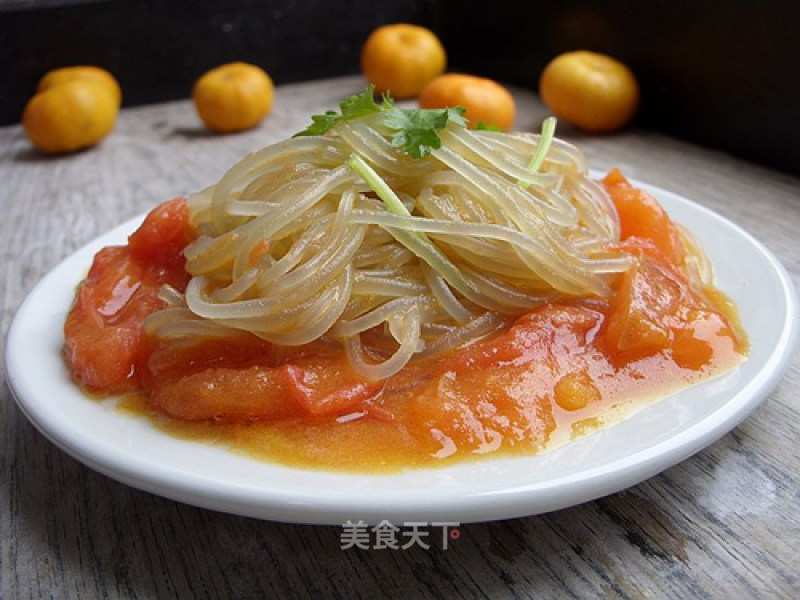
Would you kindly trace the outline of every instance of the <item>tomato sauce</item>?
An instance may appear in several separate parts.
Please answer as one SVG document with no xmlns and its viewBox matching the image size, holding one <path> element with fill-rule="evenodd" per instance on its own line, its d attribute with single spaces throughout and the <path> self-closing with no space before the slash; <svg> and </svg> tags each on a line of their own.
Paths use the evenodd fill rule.
<svg viewBox="0 0 800 600">
<path fill-rule="evenodd" d="M 277 348 L 251 335 L 188 346 L 149 338 L 142 332 L 145 317 L 163 306 L 156 292 L 165 283 L 182 290 L 188 282 L 181 250 L 193 239 L 184 198 L 156 207 L 125 247 L 107 248 L 98 253 L 87 278 L 80 286 L 65 326 L 65 355 L 75 380 L 88 391 L 110 394 L 130 392 L 122 406 L 152 415 L 155 424 L 176 436 L 218 441 L 238 451 L 293 466 L 358 471 L 386 471 L 439 464 L 493 454 L 530 454 L 608 424 L 636 406 L 734 367 L 748 350 L 731 306 L 718 291 L 693 289 L 681 269 L 685 251 L 678 231 L 658 203 L 613 171 L 603 180 L 621 214 L 622 240 L 615 247 L 636 257 L 636 265 L 618 279 L 612 297 L 549 304 L 519 318 L 494 335 L 439 357 L 413 359 L 399 374 L 380 382 L 364 380 L 351 368 L 342 347 L 323 340 L 293 349 Z"/>
</svg>

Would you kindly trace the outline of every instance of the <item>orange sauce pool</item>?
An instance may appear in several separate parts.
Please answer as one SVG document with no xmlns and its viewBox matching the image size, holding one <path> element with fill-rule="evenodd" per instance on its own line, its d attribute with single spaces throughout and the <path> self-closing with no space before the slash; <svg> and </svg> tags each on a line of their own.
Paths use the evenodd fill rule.
<svg viewBox="0 0 800 600">
<path fill-rule="evenodd" d="M 125 393 L 120 409 L 147 415 L 158 428 L 180 438 L 209 441 L 258 458 L 298 467 L 361 472 L 388 472 L 501 455 L 533 454 L 617 421 L 643 404 L 729 370 L 742 361 L 748 348 L 732 305 L 716 290 L 695 290 L 683 272 L 684 247 L 672 222 L 655 202 L 614 172 L 604 180 L 620 212 L 623 234 L 618 248 L 637 257 L 636 266 L 617 280 L 612 297 L 549 304 L 520 317 L 492 336 L 438 357 L 413 359 L 401 372 L 383 382 L 365 381 L 351 369 L 341 347 L 320 341 L 293 350 L 280 349 L 250 336 L 186 346 L 147 338 L 141 330 L 144 317 L 160 307 L 155 291 L 164 283 L 186 286 L 181 251 L 190 238 L 184 200 L 178 199 L 155 209 L 125 247 L 100 251 L 65 324 L 65 355 L 74 377 L 86 390 L 102 394 Z"/>
</svg>

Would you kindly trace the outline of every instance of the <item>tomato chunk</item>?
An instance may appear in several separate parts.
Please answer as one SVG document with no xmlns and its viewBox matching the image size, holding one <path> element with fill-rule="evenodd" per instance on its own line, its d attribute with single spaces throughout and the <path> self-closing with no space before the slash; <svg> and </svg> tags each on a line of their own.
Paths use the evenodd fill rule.
<svg viewBox="0 0 800 600">
<path fill-rule="evenodd" d="M 214 420 L 224 422 L 244 422 L 262 419 L 275 419 L 303 414 L 300 408 L 289 396 L 285 374 L 278 369 L 260 366 L 239 369 L 225 368 L 213 368 L 186 375 L 159 386 L 152 391 L 149 399 L 152 404 L 171 416 L 188 420 Z"/>
<path fill-rule="evenodd" d="M 295 356 L 290 363 L 275 365 L 268 350 L 258 342 L 238 340 L 237 347 L 249 349 L 232 356 L 223 349 L 234 347 L 232 342 L 212 342 L 200 344 L 190 351 L 182 351 L 169 357 L 169 343 L 157 349 L 151 357 L 147 371 L 164 369 L 146 377 L 151 403 L 172 416 L 188 420 L 213 420 L 227 422 L 246 422 L 302 416 L 340 415 L 352 410 L 379 392 L 383 384 L 379 382 L 367 382 L 352 372 L 345 357 L 313 354 Z"/>
<path fill-rule="evenodd" d="M 156 296 L 161 286 L 166 283 L 183 290 L 188 280 L 181 251 L 191 236 L 185 199 L 179 198 L 159 206 L 150 213 L 141 227 L 132 235 L 128 246 L 103 248 L 96 256 L 86 280 L 79 287 L 74 304 L 65 323 L 65 355 L 75 380 L 89 390 L 110 393 L 122 392 L 135 387 L 134 377 L 143 339 L 143 324 L 146 317 L 164 305 Z"/>
<path fill-rule="evenodd" d="M 618 360 L 634 360 L 670 349 L 674 360 L 680 365 L 697 371 L 713 358 L 708 340 L 720 335 L 733 336 L 734 332 L 719 313 L 702 309 L 706 302 L 691 286 L 681 271 L 671 264 L 656 246 L 648 240 L 630 238 L 618 246 L 626 249 L 638 258 L 638 263 L 625 274 L 610 303 L 610 311 L 605 333 L 606 347 Z"/>
<path fill-rule="evenodd" d="M 621 239 L 625 240 L 631 237 L 645 238 L 653 241 L 656 245 L 672 263 L 678 265 L 682 263 L 685 255 L 685 250 L 678 230 L 665 211 L 653 197 L 632 185 L 618 170 L 614 168 L 602 181 L 617 209 L 621 224 Z"/>
<path fill-rule="evenodd" d="M 522 316 L 506 331 L 463 348 L 449 357 L 446 364 L 447 368 L 459 372 L 488 368 L 500 364 L 547 360 L 550 348 L 556 339 L 560 343 L 566 338 L 580 339 L 584 345 L 591 341 L 592 332 L 597 332 L 605 316 L 597 311 L 586 307 L 546 305 L 540 309 Z"/>
<path fill-rule="evenodd" d="M 87 279 L 80 286 L 75 303 L 65 323 L 65 355 L 76 380 L 90 390 L 118 392 L 129 389 L 141 337 L 141 326 L 144 318 L 161 304 L 153 288 L 142 285 L 143 269 L 130 256 L 126 248 L 104 248 L 96 257 Z"/>
<path fill-rule="evenodd" d="M 194 236 L 188 221 L 188 210 L 186 198 L 179 197 L 159 205 L 148 214 L 143 223 L 129 238 L 128 246 L 132 256 L 141 261 L 163 266 L 183 265 L 183 251 Z"/>
<path fill-rule="evenodd" d="M 670 341 L 670 333 L 665 321 L 666 316 L 673 313 L 680 295 L 678 285 L 656 264 L 645 258 L 625 274 L 621 285 L 612 302 L 612 310 L 608 323 L 607 338 L 610 346 L 618 353 L 630 357 L 631 355 L 646 356 L 662 350 L 668 346 Z"/>
</svg>

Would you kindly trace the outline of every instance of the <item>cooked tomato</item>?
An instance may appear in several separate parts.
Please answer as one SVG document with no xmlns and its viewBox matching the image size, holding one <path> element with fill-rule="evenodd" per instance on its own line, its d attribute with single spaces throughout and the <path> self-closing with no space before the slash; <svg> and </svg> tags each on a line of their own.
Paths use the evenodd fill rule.
<svg viewBox="0 0 800 600">
<path fill-rule="evenodd" d="M 140 227 L 129 237 L 128 246 L 131 254 L 136 260 L 154 267 L 179 267 L 183 269 L 184 264 L 183 251 L 187 244 L 193 239 L 194 235 L 188 222 L 186 198 L 179 197 L 158 206 L 149 213 Z"/>
<path fill-rule="evenodd" d="M 166 283 L 183 290 L 188 282 L 182 252 L 190 237 L 185 199 L 179 198 L 155 208 L 131 237 L 128 246 L 104 248 L 97 254 L 86 280 L 79 287 L 74 305 L 65 324 L 65 356 L 75 379 L 89 390 L 110 393 L 132 389 L 142 341 L 143 319 L 164 305 L 157 297 L 158 289 Z"/>
<path fill-rule="evenodd" d="M 276 361 L 271 351 L 271 345 L 252 336 L 243 336 L 238 339 L 199 344 L 192 346 L 175 345 L 168 342 L 156 344 L 143 372 L 143 385 L 149 394 L 151 403 L 171 416 L 189 420 L 212 420 L 230 422 L 246 422 L 304 416 L 340 415 L 376 395 L 382 387 L 383 383 L 364 381 L 353 372 L 345 356 L 340 353 L 332 354 L 328 348 L 309 346 Z"/>
<path fill-rule="evenodd" d="M 655 244 L 673 264 L 680 265 L 683 261 L 685 252 L 679 231 L 666 212 L 654 198 L 645 192 L 633 186 L 618 170 L 614 168 L 602 181 L 613 201 L 619 214 L 621 225 L 621 240 L 636 237 L 652 240 Z"/>
</svg>

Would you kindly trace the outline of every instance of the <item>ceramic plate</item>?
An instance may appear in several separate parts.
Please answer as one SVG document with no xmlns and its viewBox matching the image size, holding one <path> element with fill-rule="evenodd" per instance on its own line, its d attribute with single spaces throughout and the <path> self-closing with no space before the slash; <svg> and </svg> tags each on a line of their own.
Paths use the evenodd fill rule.
<svg viewBox="0 0 800 600">
<path fill-rule="evenodd" d="M 6 356 L 8 381 L 19 405 L 31 422 L 51 441 L 87 466 L 126 484 L 185 503 L 246 516 L 292 522 L 332 524 L 361 520 L 373 524 L 385 519 L 392 522 L 481 521 L 531 515 L 570 506 L 629 487 L 689 457 L 736 426 L 771 392 L 787 369 L 797 341 L 797 301 L 789 277 L 773 255 L 742 229 L 712 212 L 677 195 L 651 186 L 642 186 L 656 196 L 675 219 L 695 231 L 715 265 L 718 286 L 735 299 L 752 346 L 749 359 L 729 374 L 680 392 L 642 410 L 620 424 L 536 456 L 485 460 L 481 462 L 387 475 L 359 475 L 303 470 L 260 462 L 205 443 L 177 439 L 155 429 L 146 418 L 119 412 L 112 403 L 89 400 L 71 381 L 61 357 L 63 323 L 77 284 L 85 275 L 95 253 L 103 246 L 123 243 L 142 219 L 134 219 L 101 237 L 62 262 L 37 285 L 20 308 L 9 331 Z"/>
</svg>

